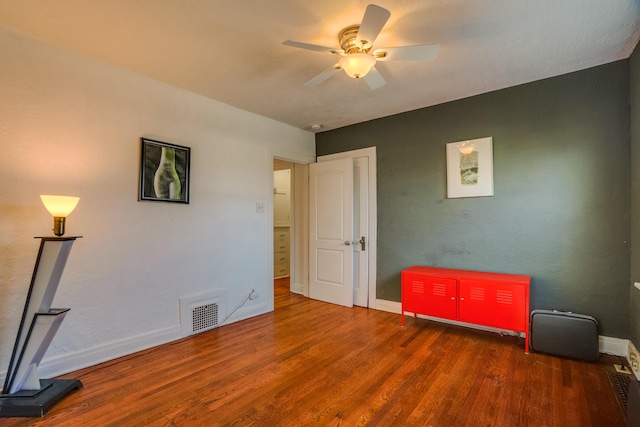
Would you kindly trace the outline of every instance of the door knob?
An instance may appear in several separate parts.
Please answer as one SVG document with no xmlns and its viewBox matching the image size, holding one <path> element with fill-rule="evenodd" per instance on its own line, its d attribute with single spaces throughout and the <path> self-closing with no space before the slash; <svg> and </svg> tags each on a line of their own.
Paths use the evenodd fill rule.
<svg viewBox="0 0 640 427">
<path fill-rule="evenodd" d="M 344 243 L 346 246 L 350 246 L 351 245 L 351 241 L 347 241 L 349 240 L 345 241 Z"/>
<path fill-rule="evenodd" d="M 360 240 L 358 242 L 361 246 L 361 250 L 364 251 L 365 251 L 365 238 L 363 235 Z"/>
</svg>

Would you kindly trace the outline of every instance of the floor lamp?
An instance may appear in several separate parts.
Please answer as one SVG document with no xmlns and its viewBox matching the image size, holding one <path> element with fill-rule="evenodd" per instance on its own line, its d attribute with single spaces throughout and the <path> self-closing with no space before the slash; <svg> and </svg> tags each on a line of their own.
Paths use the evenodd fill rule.
<svg viewBox="0 0 640 427">
<path fill-rule="evenodd" d="M 57 402 L 69 393 L 82 387 L 82 383 L 76 379 L 39 379 L 37 369 L 44 355 L 70 308 L 50 308 L 71 249 L 76 239 L 80 237 L 63 237 L 65 218 L 76 206 L 78 199 L 64 196 L 41 196 L 45 205 L 54 217 L 54 233 L 57 237 L 36 237 L 41 241 L 26 301 L 0 399 L 0 417 L 42 417 Z"/>
</svg>

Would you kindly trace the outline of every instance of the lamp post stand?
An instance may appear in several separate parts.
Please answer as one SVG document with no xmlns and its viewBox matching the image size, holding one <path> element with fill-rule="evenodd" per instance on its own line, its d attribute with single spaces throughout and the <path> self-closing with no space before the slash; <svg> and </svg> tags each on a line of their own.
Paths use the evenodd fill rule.
<svg viewBox="0 0 640 427">
<path fill-rule="evenodd" d="M 42 417 L 57 402 L 74 390 L 82 388 L 82 383 L 76 379 L 39 379 L 37 369 L 64 318 L 70 309 L 66 308 L 50 308 L 74 241 L 82 236 L 76 237 L 38 237 L 41 241 L 29 290 L 0 399 L 0 417 Z"/>
</svg>

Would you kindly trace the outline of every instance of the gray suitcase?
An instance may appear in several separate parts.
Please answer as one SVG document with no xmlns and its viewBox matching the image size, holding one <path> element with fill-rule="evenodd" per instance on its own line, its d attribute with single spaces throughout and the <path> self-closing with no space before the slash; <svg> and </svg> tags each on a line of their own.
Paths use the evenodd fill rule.
<svg viewBox="0 0 640 427">
<path fill-rule="evenodd" d="M 553 310 L 532 310 L 530 318 L 530 347 L 536 351 L 570 358 L 594 361 L 599 358 L 599 340 L 596 320 L 591 316 Z"/>
</svg>

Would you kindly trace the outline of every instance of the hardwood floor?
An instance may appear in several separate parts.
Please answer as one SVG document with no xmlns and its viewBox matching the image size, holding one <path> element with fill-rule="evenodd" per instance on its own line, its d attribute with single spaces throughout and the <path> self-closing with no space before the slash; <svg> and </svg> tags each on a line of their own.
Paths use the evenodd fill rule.
<svg viewBox="0 0 640 427">
<path fill-rule="evenodd" d="M 63 376 L 80 379 L 85 386 L 61 401 L 42 419 L 0 418 L 0 426 L 425 426 L 625 426 L 625 415 L 607 375 L 613 363 L 621 363 L 617 357 L 603 355 L 596 364 L 525 352 L 523 339 L 422 320 L 407 319 L 407 327 L 400 329 L 400 315 L 360 308 L 348 309 L 290 294 L 285 281 L 276 287 L 274 312 L 223 327 Z"/>
</svg>

